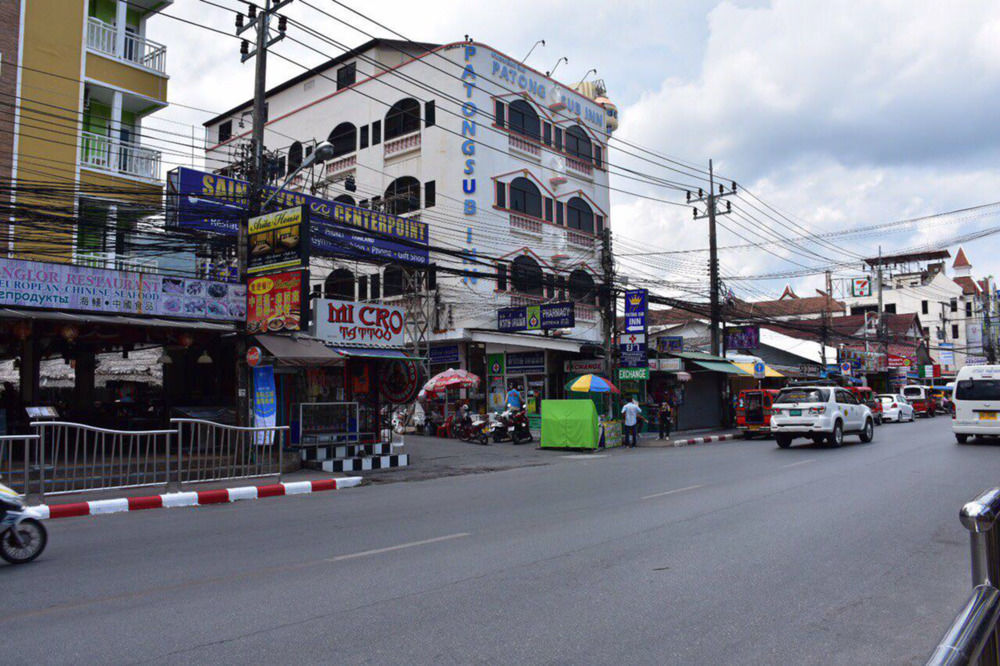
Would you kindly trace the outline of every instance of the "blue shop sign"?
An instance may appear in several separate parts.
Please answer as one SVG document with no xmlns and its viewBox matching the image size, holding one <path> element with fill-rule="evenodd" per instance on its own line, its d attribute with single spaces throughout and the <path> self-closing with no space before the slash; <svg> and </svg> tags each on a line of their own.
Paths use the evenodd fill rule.
<svg viewBox="0 0 1000 666">
<path fill-rule="evenodd" d="M 508 352 L 506 355 L 506 368 L 507 374 L 524 373 L 545 373 L 545 364 L 544 351 L 531 351 L 529 352 Z"/>
<path fill-rule="evenodd" d="M 440 347 L 431 347 L 429 356 L 430 364 L 447 364 L 451 365 L 459 363 L 460 354 L 458 345 L 448 345 Z"/>
</svg>

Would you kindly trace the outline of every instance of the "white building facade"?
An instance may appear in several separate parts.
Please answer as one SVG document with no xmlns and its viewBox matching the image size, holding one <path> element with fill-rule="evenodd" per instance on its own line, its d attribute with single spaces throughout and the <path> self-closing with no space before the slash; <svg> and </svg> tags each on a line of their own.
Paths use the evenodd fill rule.
<svg viewBox="0 0 1000 666">
<path fill-rule="evenodd" d="M 318 142 L 329 140 L 336 157 L 296 177 L 289 187 L 321 197 L 418 219 L 427 225 L 431 264 L 437 267 L 433 284 L 407 283 L 405 266 L 347 259 L 313 260 L 311 275 L 312 288 L 335 298 L 391 302 L 411 298 L 414 287 L 427 299 L 432 364 L 464 367 L 496 377 L 549 396 L 567 358 L 586 358 L 604 339 L 598 292 L 601 276 L 602 237 L 609 224 L 607 145 L 618 114 L 603 96 L 603 85 L 583 85 L 589 97 L 517 62 L 485 44 L 469 41 L 438 46 L 380 39 L 372 41 L 268 91 L 265 147 L 280 154 L 278 174 L 291 174 Z M 556 331 L 498 332 L 497 309 L 567 301 L 575 303 L 575 327 Z M 250 101 L 208 122 L 206 165 L 217 170 L 235 161 L 238 146 L 252 133 Z M 454 273 L 480 270 L 481 276 Z M 498 354 L 504 368 L 497 372 Z"/>
</svg>

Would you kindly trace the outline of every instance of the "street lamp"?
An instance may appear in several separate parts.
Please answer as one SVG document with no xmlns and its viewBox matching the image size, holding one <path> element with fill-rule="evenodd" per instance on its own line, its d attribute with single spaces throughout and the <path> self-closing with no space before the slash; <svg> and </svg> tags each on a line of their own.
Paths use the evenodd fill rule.
<svg viewBox="0 0 1000 666">
<path fill-rule="evenodd" d="M 279 193 L 284 190 L 288 183 L 304 169 L 325 162 L 334 157 L 334 147 L 327 141 L 323 141 L 317 145 L 315 150 L 303 160 L 302 164 L 293 172 L 287 176 L 284 182 L 265 200 L 261 206 L 262 211 L 266 208 L 267 204 Z"/>
</svg>

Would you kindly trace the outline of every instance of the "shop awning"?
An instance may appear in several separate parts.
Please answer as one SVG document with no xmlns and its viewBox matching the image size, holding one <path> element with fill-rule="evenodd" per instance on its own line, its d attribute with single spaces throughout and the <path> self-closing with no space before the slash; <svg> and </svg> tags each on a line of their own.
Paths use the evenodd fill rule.
<svg viewBox="0 0 1000 666">
<path fill-rule="evenodd" d="M 327 346 L 320 340 L 309 338 L 299 338 L 265 334 L 255 336 L 257 341 L 274 357 L 279 365 L 292 366 L 330 366 L 341 365 L 345 358 L 335 350 Z"/>
<path fill-rule="evenodd" d="M 742 363 L 733 361 L 732 363 L 744 372 L 750 375 L 754 375 L 754 363 Z M 765 365 L 765 378 L 782 378 L 785 376 L 768 365 Z"/>
<path fill-rule="evenodd" d="M 331 349 L 344 357 L 351 358 L 372 358 L 388 360 L 417 360 L 420 358 L 400 350 L 379 348 L 363 348 L 339 347 Z"/>
<path fill-rule="evenodd" d="M 195 320 L 175 320 L 150 317 L 138 317 L 108 314 L 76 313 L 50 310 L 44 311 L 34 311 L 0 308 L 0 318 L 9 319 L 33 319 L 49 321 L 59 321 L 82 324 L 87 323 L 195 330 L 199 330 L 223 332 L 231 332 L 235 330 L 235 324 L 221 321 L 215 322 Z"/>
<path fill-rule="evenodd" d="M 689 359 L 690 361 L 703 368 L 711 371 L 729 374 L 742 375 L 746 374 L 753 375 L 752 371 L 748 373 L 741 369 L 737 365 L 727 361 L 705 361 Z"/>
</svg>

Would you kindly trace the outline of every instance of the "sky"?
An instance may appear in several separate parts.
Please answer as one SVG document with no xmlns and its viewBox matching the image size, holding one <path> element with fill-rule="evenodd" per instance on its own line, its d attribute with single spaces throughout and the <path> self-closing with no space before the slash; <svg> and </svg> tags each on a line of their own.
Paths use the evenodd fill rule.
<svg viewBox="0 0 1000 666">
<path fill-rule="evenodd" d="M 740 195 L 729 197 L 735 212 L 719 218 L 719 246 L 754 245 L 720 251 L 721 272 L 728 287 L 747 299 L 777 297 L 787 282 L 802 296 L 823 285 L 822 268 L 836 264 L 836 280 L 863 275 L 860 258 L 939 246 L 956 253 L 961 236 L 1000 227 L 1000 207 L 790 245 L 778 238 L 842 232 L 1000 201 L 1000 4 L 993 0 L 966 0 L 960 4 L 923 0 L 622 1 L 538 0 L 344 3 L 385 26 L 379 27 L 332 0 L 294 0 L 283 12 L 348 48 L 395 30 L 411 40 L 445 43 L 469 36 L 520 59 L 542 38 L 526 63 L 544 72 L 565 56 L 554 77 L 570 85 L 594 67 L 619 109 L 621 123 L 608 160 L 620 171 L 612 177 L 612 226 L 622 274 L 632 282 L 691 297 L 706 294 L 708 229 L 706 219 L 694 219 L 683 192 L 649 178 L 702 187 L 701 172 L 669 170 L 665 157 L 706 170 L 710 158 L 725 184 L 735 180 Z M 240 64 L 238 39 L 232 38 L 235 0 L 178 0 L 147 26 L 147 36 L 166 45 L 172 107 L 149 118 L 149 127 L 200 136 L 202 121 L 251 97 L 253 63 Z M 273 48 L 291 61 L 269 58 L 269 87 L 343 52 L 292 25 L 288 32 L 314 48 L 285 40 Z M 963 241 L 977 276 L 1000 275 L 999 234 Z"/>
</svg>

